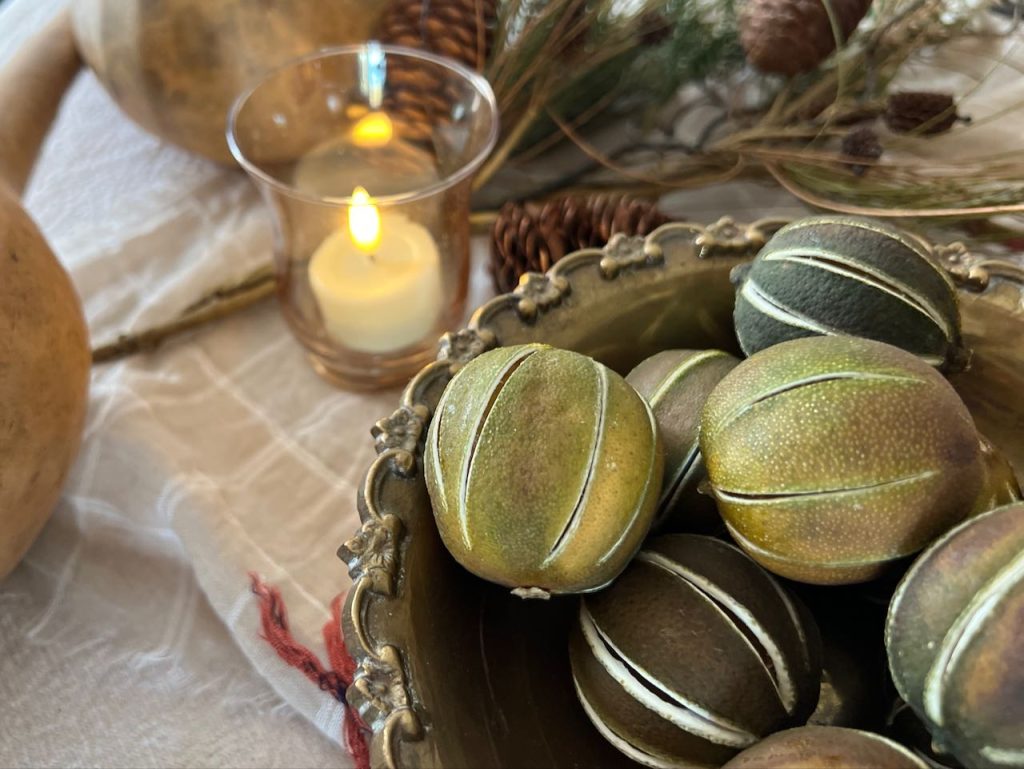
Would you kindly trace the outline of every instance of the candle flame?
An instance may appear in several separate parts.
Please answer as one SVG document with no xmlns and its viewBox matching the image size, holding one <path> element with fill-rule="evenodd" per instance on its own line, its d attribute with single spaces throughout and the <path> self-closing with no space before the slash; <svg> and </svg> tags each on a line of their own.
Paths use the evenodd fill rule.
<svg viewBox="0 0 1024 769">
<path fill-rule="evenodd" d="M 381 239 L 381 229 L 379 212 L 365 188 L 358 186 L 353 191 L 350 206 L 348 210 L 348 223 L 350 235 L 356 246 L 362 250 L 369 253 L 377 248 Z"/>
<path fill-rule="evenodd" d="M 389 143 L 392 138 L 393 132 L 392 121 L 385 112 L 373 111 L 361 116 L 352 129 L 352 140 L 357 146 L 367 148 L 380 147 Z"/>
</svg>

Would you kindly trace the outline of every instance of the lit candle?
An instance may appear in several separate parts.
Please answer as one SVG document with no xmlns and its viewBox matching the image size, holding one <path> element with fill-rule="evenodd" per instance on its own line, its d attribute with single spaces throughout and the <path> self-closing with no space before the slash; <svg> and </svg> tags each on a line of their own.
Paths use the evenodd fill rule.
<svg viewBox="0 0 1024 769">
<path fill-rule="evenodd" d="M 392 352 L 421 341 L 436 325 L 442 310 L 440 258 L 436 243 L 427 229 L 402 215 L 391 212 L 382 217 L 364 188 L 357 187 L 352 196 L 347 226 L 330 234 L 315 251 L 309 264 L 309 280 L 328 334 L 334 341 L 351 349 L 373 353 Z"/>
</svg>

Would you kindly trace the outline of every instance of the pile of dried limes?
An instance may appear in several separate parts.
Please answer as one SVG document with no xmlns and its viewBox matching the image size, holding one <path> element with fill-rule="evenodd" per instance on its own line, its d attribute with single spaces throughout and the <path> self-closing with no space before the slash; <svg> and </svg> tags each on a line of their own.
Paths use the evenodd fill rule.
<svg viewBox="0 0 1024 769">
<path fill-rule="evenodd" d="M 626 756 L 651 767 L 920 767 L 960 762 L 969 767 L 1024 767 L 1024 504 L 1010 465 L 977 431 L 968 410 L 941 373 L 965 363 L 956 292 L 948 276 L 916 239 L 887 225 L 856 218 L 814 217 L 785 226 L 737 276 L 736 328 L 745 361 L 719 351 L 665 351 L 641 363 L 625 379 L 586 356 L 537 344 L 498 348 L 465 365 L 444 392 L 426 439 L 425 471 L 438 528 L 451 554 L 470 571 L 528 597 L 584 593 L 569 649 L 578 699 L 599 732 Z M 883 580 L 873 594 L 890 601 L 884 637 L 892 684 L 934 746 L 849 728 L 848 714 L 833 701 L 842 683 L 830 668 L 831 644 L 800 597 L 805 585 L 838 586 Z M 903 569 L 907 571 L 894 593 L 883 586 Z"/>
</svg>

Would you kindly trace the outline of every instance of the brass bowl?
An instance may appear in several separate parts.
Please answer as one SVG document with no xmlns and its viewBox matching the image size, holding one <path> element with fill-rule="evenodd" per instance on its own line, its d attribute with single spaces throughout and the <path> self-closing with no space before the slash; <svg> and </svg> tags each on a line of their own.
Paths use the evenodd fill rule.
<svg viewBox="0 0 1024 769">
<path fill-rule="evenodd" d="M 363 526 L 339 551 L 353 579 L 343 618 L 347 646 L 358 668 L 347 699 L 372 729 L 371 762 L 374 767 L 417 769 L 424 767 L 636 767 L 605 742 L 586 719 L 572 691 L 566 639 L 575 603 L 571 598 L 527 602 L 471 576 L 454 562 L 439 540 L 422 474 L 422 442 L 430 415 L 447 381 L 466 361 L 494 346 L 539 341 L 591 355 L 623 374 L 655 351 L 681 347 L 738 350 L 732 327 L 733 289 L 729 281 L 730 269 L 753 255 L 783 220 L 763 220 L 746 226 L 724 219 L 711 227 L 669 223 L 644 239 L 617 237 L 603 250 L 589 249 L 567 256 L 545 275 L 529 274 L 513 293 L 499 296 L 478 309 L 467 328 L 443 337 L 437 361 L 428 365 L 407 385 L 399 409 L 372 428 L 378 452 L 357 499 Z M 965 338 L 976 354 L 970 369 L 953 380 L 983 432 L 1007 454 L 1019 473 L 1024 470 L 1024 350 L 1019 341 L 1024 327 L 1024 305 L 1020 288 L 1004 277 L 1024 281 L 1024 269 L 1003 263 L 978 259 L 958 244 L 933 248 L 962 288 Z"/>
</svg>

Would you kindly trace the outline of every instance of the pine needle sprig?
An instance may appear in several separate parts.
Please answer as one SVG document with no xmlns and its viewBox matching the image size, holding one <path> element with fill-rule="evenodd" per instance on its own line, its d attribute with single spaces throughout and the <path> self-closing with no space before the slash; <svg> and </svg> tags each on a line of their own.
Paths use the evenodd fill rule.
<svg viewBox="0 0 1024 769">
<path fill-rule="evenodd" d="M 500 7 L 493 51 L 485 73 L 494 88 L 504 128 L 497 151 L 476 179 L 479 188 L 517 151 L 527 150 L 559 133 L 555 118 L 575 126 L 626 110 L 645 110 L 661 105 L 683 84 L 743 63 L 737 36 L 733 0 L 706 3 L 701 0 L 642 0 L 630 3 L 613 0 L 507 0 Z"/>
</svg>

